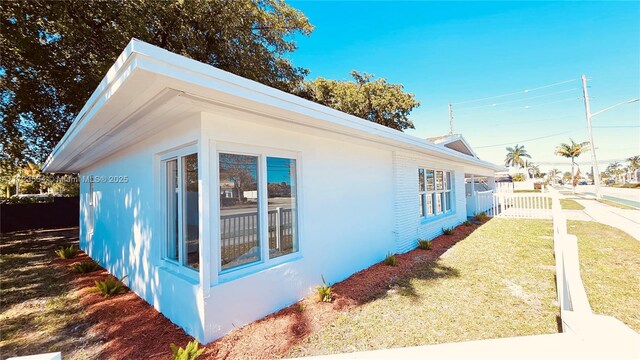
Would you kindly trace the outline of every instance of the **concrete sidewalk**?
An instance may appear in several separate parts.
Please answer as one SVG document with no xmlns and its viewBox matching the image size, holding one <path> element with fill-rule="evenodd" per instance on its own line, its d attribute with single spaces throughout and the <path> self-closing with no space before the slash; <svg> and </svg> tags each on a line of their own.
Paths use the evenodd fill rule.
<svg viewBox="0 0 640 360">
<path fill-rule="evenodd" d="M 584 212 L 595 221 L 611 226 L 615 227 L 627 233 L 636 239 L 640 241 L 640 210 L 627 210 L 614 207 L 592 200 L 582 200 L 576 199 L 575 201 L 585 207 Z"/>
</svg>

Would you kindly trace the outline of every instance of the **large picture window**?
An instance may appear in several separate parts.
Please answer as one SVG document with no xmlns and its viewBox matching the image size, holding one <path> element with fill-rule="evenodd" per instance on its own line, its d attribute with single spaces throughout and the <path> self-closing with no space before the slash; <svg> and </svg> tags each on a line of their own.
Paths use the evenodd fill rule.
<svg viewBox="0 0 640 360">
<path fill-rule="evenodd" d="M 419 196 L 420 216 L 426 218 L 448 213 L 453 211 L 452 202 L 452 187 L 451 172 L 447 171 L 430 169 L 424 169 L 420 168 L 418 171 Z"/>
<path fill-rule="evenodd" d="M 295 159 L 221 152 L 219 156 L 220 235 L 221 269 L 223 271 L 250 264 L 269 260 L 298 251 L 297 218 L 297 165 Z"/>
<path fill-rule="evenodd" d="M 199 271 L 199 210 L 198 203 L 199 199 L 198 176 L 198 153 L 188 153 L 166 158 L 163 162 L 164 182 L 164 199 L 166 219 L 166 246 L 164 258 L 179 265 L 185 266 L 196 271 Z"/>
</svg>

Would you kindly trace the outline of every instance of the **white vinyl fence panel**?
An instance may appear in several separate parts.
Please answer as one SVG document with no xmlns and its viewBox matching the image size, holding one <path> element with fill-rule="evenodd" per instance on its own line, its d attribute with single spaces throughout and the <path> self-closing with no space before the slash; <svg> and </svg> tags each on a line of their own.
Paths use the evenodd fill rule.
<svg viewBox="0 0 640 360">
<path fill-rule="evenodd" d="M 550 195 L 546 193 L 503 193 L 493 193 L 493 203 L 491 208 L 488 212 L 489 216 L 499 217 L 518 218 L 547 219 L 552 219 L 552 203 Z"/>
<path fill-rule="evenodd" d="M 495 192 L 498 193 L 513 193 L 514 191 L 514 184 L 511 182 L 499 182 L 495 183 Z"/>
</svg>

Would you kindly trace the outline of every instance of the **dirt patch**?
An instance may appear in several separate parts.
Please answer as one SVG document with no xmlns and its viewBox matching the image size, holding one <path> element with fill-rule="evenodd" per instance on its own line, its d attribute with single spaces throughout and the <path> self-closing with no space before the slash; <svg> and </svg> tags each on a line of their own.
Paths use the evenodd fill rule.
<svg viewBox="0 0 640 360">
<path fill-rule="evenodd" d="M 1 235 L 0 248 L 0 358 L 50 352 L 63 352 L 66 359 L 97 359 L 102 347 L 102 341 L 88 332 L 94 324 L 84 316 L 79 296 L 74 293 L 74 288 L 70 285 L 73 275 L 65 268 L 58 266 L 54 256 L 54 251 L 62 246 L 77 244 L 78 228 L 69 229 L 24 231 Z"/>
<path fill-rule="evenodd" d="M 418 264 L 437 259 L 457 242 L 467 237 L 478 225 L 460 226 L 456 228 L 453 235 L 442 235 L 432 240 L 432 250 L 414 250 L 404 254 L 396 255 L 398 266 L 389 266 L 379 263 L 355 274 L 343 281 L 333 285 L 334 299 L 332 303 L 319 303 L 314 294 L 298 303 L 241 328 L 235 329 L 225 336 L 207 346 L 202 358 L 219 359 L 248 359 L 279 358 L 287 355 L 292 348 L 314 332 L 330 323 L 341 313 L 384 295 L 389 291 L 394 291 L 394 283 L 411 273 Z M 101 294 L 89 292 L 96 280 L 102 279 L 109 274 L 103 269 L 87 274 L 74 274 L 69 268 L 74 264 L 89 259 L 86 254 L 82 253 L 74 259 L 65 260 L 57 259 L 50 262 L 51 271 L 64 276 L 49 280 L 64 283 L 69 294 L 74 299 L 79 299 L 75 305 L 81 313 L 83 334 L 67 333 L 69 337 L 87 336 L 93 343 L 100 344 L 99 355 L 83 356 L 80 349 L 67 349 L 66 358 L 134 359 L 167 359 L 171 354 L 169 343 L 175 343 L 182 346 L 193 339 L 134 293 L 130 292 L 105 299 Z M 77 242 L 77 231 L 72 238 Z M 51 246 L 46 252 L 53 251 Z"/>
<path fill-rule="evenodd" d="M 109 274 L 106 270 L 102 269 L 86 274 L 76 274 L 71 282 L 75 294 L 82 300 L 80 302 L 87 320 L 95 324 L 89 330 L 92 335 L 101 338 L 105 345 L 100 354 L 100 359 L 167 359 L 171 354 L 168 344 L 173 343 L 183 345 L 192 340 L 184 331 L 169 320 L 141 298 L 131 291 L 120 295 L 104 298 L 102 294 L 89 291 L 95 286 L 95 281 L 105 279 Z M 74 264 L 90 259 L 86 254 L 82 253 L 75 258 L 68 260 L 57 260 L 54 265 L 68 269 Z"/>
</svg>

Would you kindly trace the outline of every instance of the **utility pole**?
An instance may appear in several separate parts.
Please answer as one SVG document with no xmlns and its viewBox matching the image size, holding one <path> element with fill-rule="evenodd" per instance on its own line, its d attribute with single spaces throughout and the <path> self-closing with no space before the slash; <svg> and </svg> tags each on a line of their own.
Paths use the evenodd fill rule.
<svg viewBox="0 0 640 360">
<path fill-rule="evenodd" d="M 452 103 L 449 103 L 448 105 L 449 113 L 450 131 L 450 135 L 452 135 L 454 134 L 453 123 L 453 114 Z"/>
<path fill-rule="evenodd" d="M 589 140 L 591 147 L 592 169 L 593 176 L 595 189 L 595 194 L 597 199 L 602 199 L 601 187 L 600 180 L 600 174 L 599 172 L 596 154 L 596 148 L 593 139 L 591 120 L 592 115 L 590 108 L 590 102 L 588 94 L 587 83 L 587 79 L 585 74 L 581 76 L 584 99 Z"/>
</svg>

